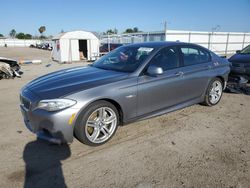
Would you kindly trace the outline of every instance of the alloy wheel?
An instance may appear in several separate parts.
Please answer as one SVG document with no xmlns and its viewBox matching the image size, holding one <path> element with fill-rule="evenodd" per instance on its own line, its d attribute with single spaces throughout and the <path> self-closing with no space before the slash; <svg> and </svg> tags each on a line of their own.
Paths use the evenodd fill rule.
<svg viewBox="0 0 250 188">
<path fill-rule="evenodd" d="M 117 118 L 116 114 L 111 108 L 107 107 L 100 107 L 93 112 L 91 113 L 86 122 L 85 131 L 87 138 L 93 143 L 100 143 L 104 142 L 110 138 L 114 132 L 116 128 L 117 124 Z"/>
<path fill-rule="evenodd" d="M 209 99 L 212 104 L 216 104 L 220 99 L 222 95 L 222 83 L 220 81 L 216 80 L 215 80 L 212 85 L 212 87 L 209 93 Z"/>
</svg>

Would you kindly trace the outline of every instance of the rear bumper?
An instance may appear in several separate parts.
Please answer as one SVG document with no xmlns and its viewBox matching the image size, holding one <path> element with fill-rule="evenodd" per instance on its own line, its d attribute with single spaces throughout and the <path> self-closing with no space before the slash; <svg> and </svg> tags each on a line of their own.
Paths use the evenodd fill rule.
<svg viewBox="0 0 250 188">
<path fill-rule="evenodd" d="M 30 131 L 34 133 L 40 138 L 56 143 L 69 143 L 73 141 L 73 133 L 75 121 L 75 116 L 76 118 L 78 111 L 79 113 L 79 109 L 72 108 L 68 108 L 64 110 L 56 112 L 48 112 L 44 110 L 38 110 L 30 111 L 26 109 L 23 105 L 20 106 L 24 121 L 24 122 L 26 126 Z M 73 120 L 72 116 L 74 116 Z"/>
</svg>

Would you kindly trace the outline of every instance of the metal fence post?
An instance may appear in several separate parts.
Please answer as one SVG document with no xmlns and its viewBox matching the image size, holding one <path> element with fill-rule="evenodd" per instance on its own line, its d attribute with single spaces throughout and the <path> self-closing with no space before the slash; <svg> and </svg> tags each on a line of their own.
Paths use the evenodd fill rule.
<svg viewBox="0 0 250 188">
<path fill-rule="evenodd" d="M 110 43 L 109 32 L 108 35 L 108 52 L 110 52 Z"/>
<path fill-rule="evenodd" d="M 188 42 L 190 43 L 191 41 L 191 32 L 189 32 Z"/>
<path fill-rule="evenodd" d="M 167 41 L 167 27 L 165 27 L 165 41 Z"/>
<path fill-rule="evenodd" d="M 243 37 L 242 50 L 244 48 L 245 42 L 246 33 L 244 33 Z"/>
<path fill-rule="evenodd" d="M 210 50 L 211 37 L 211 33 L 208 33 L 208 49 Z"/>
</svg>

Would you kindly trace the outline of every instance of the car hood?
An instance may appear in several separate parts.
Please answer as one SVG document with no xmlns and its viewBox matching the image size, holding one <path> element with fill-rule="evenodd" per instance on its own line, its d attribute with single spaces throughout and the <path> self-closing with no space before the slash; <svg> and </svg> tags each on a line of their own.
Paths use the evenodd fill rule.
<svg viewBox="0 0 250 188">
<path fill-rule="evenodd" d="M 107 84 L 113 82 L 118 81 L 127 77 L 128 73 L 119 72 L 108 70 L 101 69 L 90 66 L 84 67 L 79 67 L 67 69 L 51 73 L 36 79 L 27 84 L 25 88 L 29 90 L 33 93 L 37 95 L 42 99 L 50 99 L 62 97 L 76 92 L 84 90 L 101 85 Z"/>
<path fill-rule="evenodd" d="M 250 63 L 250 54 L 236 54 L 234 55 L 230 58 L 229 59 L 230 62 L 245 63 Z"/>
</svg>

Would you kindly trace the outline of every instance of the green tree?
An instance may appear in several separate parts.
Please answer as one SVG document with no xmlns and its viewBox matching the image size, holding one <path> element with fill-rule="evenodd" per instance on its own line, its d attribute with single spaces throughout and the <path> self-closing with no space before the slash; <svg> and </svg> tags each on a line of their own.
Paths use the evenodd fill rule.
<svg viewBox="0 0 250 188">
<path fill-rule="evenodd" d="M 124 33 L 133 33 L 142 32 L 140 31 L 139 31 L 138 27 L 134 27 L 133 29 L 131 28 L 127 28 Z"/>
<path fill-rule="evenodd" d="M 0 37 L 4 37 L 4 35 L 0 33 Z"/>
<path fill-rule="evenodd" d="M 10 37 L 14 38 L 16 35 L 16 30 L 14 29 L 12 29 L 9 34 L 10 36 Z"/>
<path fill-rule="evenodd" d="M 25 34 L 25 39 L 32 39 L 32 35 L 30 34 Z"/>
<path fill-rule="evenodd" d="M 106 31 L 107 32 L 103 34 L 118 34 L 118 30 L 115 28 L 113 29 L 109 29 Z"/>
<path fill-rule="evenodd" d="M 21 39 L 31 39 L 32 37 L 32 35 L 30 34 L 26 34 L 22 32 L 16 34 L 16 38 Z"/>
<path fill-rule="evenodd" d="M 25 39 L 25 34 L 22 32 L 16 34 L 16 38 L 21 39 Z"/>
<path fill-rule="evenodd" d="M 127 28 L 129 29 L 126 29 L 124 33 L 133 33 L 135 31 L 131 28 Z"/>
<path fill-rule="evenodd" d="M 138 27 L 134 27 L 133 29 L 134 33 L 140 32 L 139 31 Z"/>
</svg>

